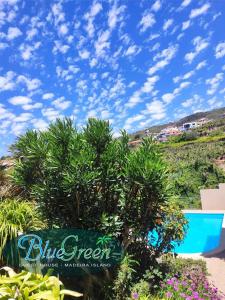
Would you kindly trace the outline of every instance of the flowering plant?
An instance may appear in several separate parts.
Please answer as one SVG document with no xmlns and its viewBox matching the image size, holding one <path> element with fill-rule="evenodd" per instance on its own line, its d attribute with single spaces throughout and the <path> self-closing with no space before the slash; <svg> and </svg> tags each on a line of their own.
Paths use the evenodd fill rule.
<svg viewBox="0 0 225 300">
<path fill-rule="evenodd" d="M 162 285 L 162 290 L 160 293 L 162 297 L 163 295 L 166 299 L 175 300 L 221 300 L 222 296 L 216 287 L 207 280 L 206 273 L 202 272 L 201 268 L 196 267 L 191 269 L 187 269 L 179 278 L 175 276 L 166 280 Z"/>
<path fill-rule="evenodd" d="M 136 292 L 132 293 L 131 299 L 140 300 L 162 300 L 166 299 L 171 300 L 220 300 L 224 299 L 221 294 L 215 286 L 208 281 L 207 276 L 205 272 L 203 272 L 202 268 L 197 266 L 190 268 L 186 268 L 180 276 L 176 275 L 177 276 L 170 277 L 161 283 L 161 289 L 156 298 L 155 298 L 150 295 L 143 295 Z"/>
</svg>

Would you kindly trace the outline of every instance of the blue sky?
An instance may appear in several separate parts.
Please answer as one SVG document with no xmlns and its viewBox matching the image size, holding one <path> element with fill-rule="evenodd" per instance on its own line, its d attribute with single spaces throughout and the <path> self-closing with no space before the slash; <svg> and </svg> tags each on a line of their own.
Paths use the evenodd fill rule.
<svg viewBox="0 0 225 300">
<path fill-rule="evenodd" d="M 75 0 L 55 1 L 37 0 L 0 0 L 0 155 L 6 152 L 8 146 L 14 141 L 15 137 L 21 134 L 28 128 L 44 130 L 49 123 L 59 117 L 68 116 L 73 117 L 78 126 L 82 126 L 89 117 L 96 117 L 110 120 L 116 136 L 122 127 L 131 132 L 153 125 L 180 118 L 193 112 L 225 106 L 225 89 L 224 82 L 225 60 L 225 0 L 128 0 L 107 0 L 103 1 Z"/>
</svg>

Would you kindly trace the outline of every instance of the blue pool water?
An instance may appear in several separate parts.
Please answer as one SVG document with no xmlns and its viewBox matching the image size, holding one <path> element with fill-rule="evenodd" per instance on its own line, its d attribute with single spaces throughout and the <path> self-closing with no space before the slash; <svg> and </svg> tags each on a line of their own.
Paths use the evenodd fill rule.
<svg viewBox="0 0 225 300">
<path fill-rule="evenodd" d="M 217 248 L 220 243 L 220 235 L 221 237 L 223 219 L 224 215 L 222 214 L 208 214 L 202 213 L 204 214 L 192 213 L 186 213 L 185 216 L 189 222 L 186 236 L 184 240 L 180 246 L 175 247 L 175 253 L 201 253 L 210 251 Z"/>
<path fill-rule="evenodd" d="M 222 230 L 222 226 L 224 214 L 220 214 L 194 213 L 185 213 L 185 216 L 188 221 L 188 226 L 186 235 L 182 243 L 178 247 L 176 244 L 174 251 L 176 253 L 202 253 L 210 251 L 215 249 L 219 246 L 220 242 L 220 238 Z M 156 232 L 150 232 L 149 235 L 149 241 L 153 246 L 157 240 L 157 236 Z"/>
</svg>

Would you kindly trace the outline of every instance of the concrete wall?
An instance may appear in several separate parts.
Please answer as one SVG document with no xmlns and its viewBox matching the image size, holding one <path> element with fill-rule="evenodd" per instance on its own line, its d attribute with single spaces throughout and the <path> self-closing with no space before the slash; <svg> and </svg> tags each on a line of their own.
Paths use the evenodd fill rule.
<svg viewBox="0 0 225 300">
<path fill-rule="evenodd" d="M 205 189 L 200 191 L 202 208 L 204 210 L 225 210 L 225 184 L 219 184 L 219 188 L 217 189 Z"/>
</svg>

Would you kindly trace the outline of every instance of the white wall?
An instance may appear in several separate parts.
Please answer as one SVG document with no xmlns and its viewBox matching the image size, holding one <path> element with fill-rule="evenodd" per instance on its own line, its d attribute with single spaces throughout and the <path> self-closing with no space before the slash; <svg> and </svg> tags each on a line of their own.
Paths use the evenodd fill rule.
<svg viewBox="0 0 225 300">
<path fill-rule="evenodd" d="M 200 191 L 202 208 L 204 210 L 225 210 L 225 184 L 220 184 L 219 187 L 219 189 L 205 189 Z"/>
</svg>

